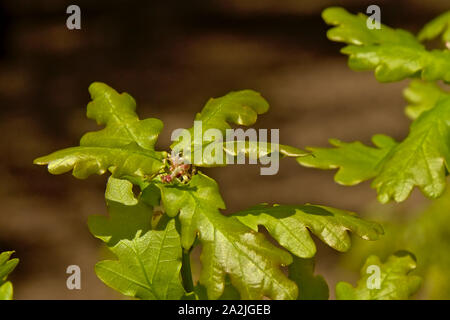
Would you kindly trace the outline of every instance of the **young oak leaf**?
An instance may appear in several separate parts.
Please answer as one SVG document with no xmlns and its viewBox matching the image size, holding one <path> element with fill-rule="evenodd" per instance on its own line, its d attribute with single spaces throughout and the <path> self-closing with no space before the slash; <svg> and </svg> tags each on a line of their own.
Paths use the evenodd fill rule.
<svg viewBox="0 0 450 320">
<path fill-rule="evenodd" d="M 336 250 L 341 252 L 345 252 L 351 247 L 351 240 L 348 232 L 350 231 L 362 238 L 368 240 L 377 240 L 383 232 L 382 228 L 379 224 L 362 220 L 357 217 L 354 213 L 329 207 L 308 204 L 301 206 L 277 205 L 272 206 L 264 205 L 259 205 L 232 215 L 238 219 L 238 220 L 256 232 L 259 225 L 265 226 L 270 235 L 282 246 L 298 257 L 303 258 L 310 258 L 314 256 L 316 252 L 316 245 L 311 237 L 310 232 L 314 234 L 325 243 Z"/>
<path fill-rule="evenodd" d="M 361 259 L 367 258 L 368 253 L 377 255 L 380 257 L 386 257 L 391 253 L 406 248 L 415 255 L 420 263 L 417 269 L 417 275 L 423 277 L 424 294 L 420 297 L 424 299 L 450 299 L 450 261 L 450 239 L 449 235 L 450 215 L 450 189 L 447 188 L 444 195 L 438 199 L 430 203 L 429 207 L 422 211 L 412 219 L 408 219 L 408 223 L 404 223 L 401 219 L 396 219 L 395 213 L 400 213 L 401 209 L 395 211 L 384 219 L 383 224 L 385 231 L 385 236 L 381 239 L 368 245 L 359 241 L 352 246 L 352 254 L 344 257 L 344 264 L 351 268 L 357 267 L 359 270 Z"/>
<path fill-rule="evenodd" d="M 105 284 L 127 296 L 143 299 L 160 300 L 173 300 L 180 299 L 184 294 L 180 273 L 181 267 L 181 249 L 179 236 L 176 230 L 174 220 L 171 220 L 164 230 L 150 230 L 143 234 L 139 231 L 132 240 L 122 239 L 113 246 L 109 246 L 109 249 L 117 256 L 118 260 L 114 261 L 109 260 L 101 261 L 95 265 L 95 270 L 96 274 Z"/>
<path fill-rule="evenodd" d="M 181 243 L 184 249 L 190 249 L 197 236 L 202 248 L 201 260 L 202 268 L 200 276 L 200 284 L 206 287 L 208 297 L 213 300 L 222 297 L 226 284 L 226 277 L 228 276 L 232 284 L 239 292 L 242 299 L 260 299 L 265 296 L 274 299 L 295 299 L 297 295 L 297 288 L 294 282 L 288 279 L 280 269 L 280 265 L 288 265 L 293 261 L 290 254 L 274 246 L 261 234 L 253 231 L 242 224 L 234 218 L 222 215 L 219 210 L 226 208 L 219 193 L 217 184 L 214 180 L 198 172 L 187 185 L 174 185 L 160 184 L 162 202 L 166 212 L 170 216 L 178 215 L 181 223 Z"/>
<path fill-rule="evenodd" d="M 282 156 L 297 157 L 307 155 L 304 151 L 290 146 L 257 141 L 256 132 L 254 137 L 240 128 L 235 130 L 231 136 L 227 135 L 227 129 L 232 129 L 230 124 L 249 126 L 255 123 L 258 115 L 267 112 L 269 106 L 266 100 L 257 92 L 250 90 L 241 90 L 243 91 L 232 92 L 220 98 L 210 99 L 200 113 L 196 114 L 194 126 L 187 131 L 189 134 L 185 141 L 184 134 L 181 134 L 177 141 L 173 143 L 171 147 L 175 152 L 182 151 L 185 159 L 199 167 L 223 166 L 233 163 L 234 159 L 240 155 L 248 156 L 252 160 L 257 160 L 276 152 Z M 232 160 L 225 161 L 227 156 Z M 200 154 L 195 155 L 200 150 Z"/>
<path fill-rule="evenodd" d="M 448 143 L 450 140 L 450 97 L 439 100 L 434 108 L 424 112 L 412 123 L 409 134 L 405 140 L 396 146 L 384 162 L 381 170 L 374 180 L 372 186 L 378 191 L 378 198 L 380 202 L 385 203 L 392 199 L 398 202 L 404 201 L 410 194 L 414 186 L 418 186 L 427 197 L 435 198 L 439 197 L 444 191 L 446 184 L 446 174 L 450 161 L 450 151 Z"/>
<path fill-rule="evenodd" d="M 369 256 L 361 270 L 361 278 L 358 282 L 356 289 L 350 284 L 346 282 L 339 282 L 336 286 L 336 296 L 337 300 L 404 300 L 409 298 L 419 290 L 421 283 L 421 278 L 410 274 L 416 267 L 416 262 L 414 257 L 409 252 L 399 252 L 390 256 L 385 263 L 381 263 L 380 259 L 376 256 Z"/>
<path fill-rule="evenodd" d="M 419 32 L 418 37 L 419 41 L 431 40 L 437 37 L 442 34 L 442 39 L 444 43 L 450 43 L 450 11 L 447 11 L 434 19 L 430 22 L 425 25 L 423 29 Z"/>
<path fill-rule="evenodd" d="M 17 258 L 11 259 L 10 258 L 14 251 L 8 251 L 0 254 L 0 300 L 13 300 L 13 287 L 11 282 L 7 280 L 8 275 L 14 270 L 17 265 L 19 261 Z"/>
<path fill-rule="evenodd" d="M 294 281 L 297 285 L 299 289 L 299 294 L 297 300 L 327 300 L 329 297 L 329 289 L 327 284 L 325 280 L 322 276 L 318 275 L 314 275 L 315 263 L 314 258 L 305 259 L 296 257 L 294 257 L 293 263 L 288 267 L 289 273 L 289 278 Z"/>
<path fill-rule="evenodd" d="M 93 174 L 103 174 L 108 170 L 112 172 L 115 177 L 145 177 L 153 175 L 163 168 L 163 161 L 164 153 L 154 151 L 154 145 L 163 125 L 159 119 L 151 119 L 139 120 L 135 112 L 136 106 L 135 100 L 126 93 L 119 94 L 113 89 L 102 83 L 95 82 L 88 88 L 93 100 L 88 104 L 87 111 L 88 118 L 95 119 L 98 124 L 107 126 L 98 132 L 88 132 L 81 138 L 80 146 L 61 150 L 35 160 L 34 164 L 47 165 L 49 172 L 53 174 L 61 174 L 73 170 L 73 175 L 78 178 L 83 179 Z"/>
<path fill-rule="evenodd" d="M 368 45 L 399 44 L 409 47 L 424 48 L 411 33 L 401 29 L 393 29 L 380 23 L 380 29 L 369 29 L 367 26 L 368 17 L 361 13 L 355 15 L 351 14 L 343 8 L 339 7 L 331 7 L 326 9 L 322 13 L 322 19 L 329 25 L 335 26 L 327 31 L 327 37 L 331 40 L 359 46 Z"/>
<path fill-rule="evenodd" d="M 96 264 L 95 269 L 96 274 L 105 284 L 127 296 L 143 299 L 180 299 L 184 294 L 184 290 L 181 284 L 180 272 L 181 266 L 181 248 L 179 236 L 173 220 L 168 222 L 163 230 L 151 230 L 152 208 L 141 200 L 135 198 L 132 189 L 132 185 L 129 181 L 117 179 L 110 177 L 108 183 L 105 195 L 109 213 L 109 217 L 97 215 L 89 216 L 88 225 L 92 234 L 106 243 L 107 247 L 118 257 L 118 261 L 102 261 Z"/>
<path fill-rule="evenodd" d="M 203 149 L 203 144 L 208 144 L 212 141 L 206 141 L 203 134 L 210 129 L 217 129 L 223 136 L 226 132 L 226 129 L 231 129 L 230 123 L 238 125 L 249 126 L 255 123 L 258 115 L 267 112 L 269 108 L 268 102 L 258 93 L 252 90 L 243 90 L 241 91 L 231 92 L 224 96 L 217 98 L 211 98 L 204 107 L 201 112 L 196 114 L 195 121 L 201 121 L 201 126 L 197 127 L 197 134 L 195 134 L 195 125 L 188 130 L 191 142 L 185 141 L 181 136 L 180 141 L 174 142 L 171 147 L 174 150 L 187 149 L 192 148 L 196 145 Z"/>
<path fill-rule="evenodd" d="M 374 136 L 374 142 L 380 149 L 366 147 L 358 142 L 347 144 L 339 142 L 334 144 L 338 147 L 333 149 L 309 148 L 313 153 L 314 157 L 296 159 L 301 165 L 323 169 L 329 169 L 340 168 L 335 177 L 336 182 L 346 185 L 353 185 L 365 180 L 373 178 L 372 187 L 377 190 L 379 202 L 385 203 L 392 199 L 398 202 L 404 201 L 409 195 L 414 187 L 418 186 L 427 197 L 436 198 L 443 193 L 446 183 L 446 172 L 450 158 L 450 152 L 448 142 L 450 138 L 450 97 L 445 97 L 440 99 L 432 109 L 423 112 L 411 125 L 409 135 L 400 144 L 395 144 L 392 139 L 382 136 Z"/>
<path fill-rule="evenodd" d="M 121 146 L 126 146 L 131 143 L 135 143 L 141 147 L 148 150 L 153 150 L 159 134 L 163 127 L 163 123 L 159 119 L 151 118 L 140 120 L 136 112 L 136 101 L 127 93 L 118 94 L 115 90 L 103 83 L 95 82 L 89 88 L 92 100 L 87 107 L 87 118 L 96 120 L 99 125 L 106 125 L 105 128 L 99 131 L 86 133 L 81 140 L 81 144 L 88 146 L 90 145 L 95 146 L 99 144 L 116 147 Z"/>
<path fill-rule="evenodd" d="M 405 110 L 406 115 L 413 120 L 417 118 L 421 113 L 434 107 L 438 101 L 442 98 L 446 97 L 450 97 L 450 92 L 445 91 L 438 86 L 435 82 L 425 82 L 418 80 L 413 80 L 409 85 L 403 92 L 404 97 L 409 104 Z"/>
<path fill-rule="evenodd" d="M 437 50 L 429 51 L 409 32 L 402 30 L 395 30 L 383 25 L 378 29 L 370 29 L 366 27 L 367 16 L 362 14 L 352 15 L 342 8 L 335 7 L 324 10 L 322 16 L 326 23 L 335 27 L 329 30 L 327 36 L 331 40 L 349 44 L 340 51 L 349 56 L 349 66 L 354 70 L 358 71 L 375 70 L 375 78 L 381 82 L 390 82 L 418 76 L 427 81 L 438 80 L 450 81 L 450 51 L 443 51 Z"/>
<path fill-rule="evenodd" d="M 346 143 L 335 139 L 330 139 L 330 143 L 336 148 L 314 148 L 310 147 L 306 149 L 312 153 L 313 157 L 300 157 L 296 159 L 298 163 L 306 167 L 310 167 L 322 169 L 338 169 L 334 178 L 337 183 L 348 186 L 355 185 L 363 181 L 374 178 L 380 171 L 382 162 L 397 144 L 392 138 L 384 135 L 376 135 L 372 137 L 372 142 L 378 148 L 369 147 L 359 142 Z"/>
</svg>

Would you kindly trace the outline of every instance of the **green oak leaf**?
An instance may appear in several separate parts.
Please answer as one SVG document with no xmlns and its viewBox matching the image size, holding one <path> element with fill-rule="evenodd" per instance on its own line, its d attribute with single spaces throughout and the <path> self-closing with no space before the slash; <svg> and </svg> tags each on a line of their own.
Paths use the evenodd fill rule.
<svg viewBox="0 0 450 320">
<path fill-rule="evenodd" d="M 143 299 L 161 300 L 166 299 L 180 299 L 184 294 L 180 273 L 181 267 L 181 249 L 179 236 L 175 226 L 175 221 L 171 220 L 164 230 L 151 230 L 147 231 L 137 230 L 135 238 L 130 239 L 124 237 L 117 241 L 107 241 L 108 248 L 117 256 L 118 260 L 107 260 L 98 262 L 95 267 L 96 274 L 105 284 L 127 296 Z M 112 232 L 115 237 L 114 230 L 111 232 L 111 227 L 106 224 L 103 230 L 99 225 L 90 225 L 91 232 L 97 237 L 105 241 L 105 233 Z"/>
<path fill-rule="evenodd" d="M 376 79 L 381 82 L 387 82 L 398 81 L 410 77 L 419 77 L 426 81 L 439 80 L 450 81 L 450 51 L 443 51 L 437 50 L 429 51 L 409 32 L 398 29 L 394 30 L 384 25 L 379 29 L 367 29 L 367 16 L 362 14 L 352 15 L 342 8 L 334 7 L 324 10 L 322 16 L 327 24 L 335 26 L 328 31 L 327 35 L 330 40 L 349 44 L 340 51 L 349 56 L 349 66 L 354 70 L 361 71 L 374 70 Z"/>
<path fill-rule="evenodd" d="M 419 32 L 418 37 L 419 41 L 431 40 L 437 37 L 442 34 L 442 39 L 444 43 L 450 42 L 450 11 L 447 11 L 434 19 L 430 22 L 425 25 L 423 29 Z"/>
<path fill-rule="evenodd" d="M 336 286 L 336 298 L 339 300 L 404 300 L 409 298 L 419 290 L 421 283 L 421 278 L 410 274 L 416 267 L 416 262 L 414 257 L 408 252 L 398 252 L 388 258 L 385 263 L 381 263 L 380 259 L 376 256 L 369 256 L 361 270 L 361 279 L 359 280 L 356 288 L 346 282 L 339 282 Z M 376 282 L 376 279 L 379 274 L 379 283 Z M 378 275 L 376 270 L 380 270 Z"/>
<path fill-rule="evenodd" d="M 298 300 L 327 300 L 329 297 L 329 289 L 327 284 L 325 280 L 322 276 L 318 275 L 314 275 L 315 262 L 313 258 L 306 259 L 295 257 L 293 263 L 289 267 L 289 278 L 294 281 L 297 285 L 299 289 L 299 293 Z"/>
<path fill-rule="evenodd" d="M 450 264 L 450 239 L 449 235 L 450 215 L 450 190 L 448 187 L 444 194 L 438 199 L 430 202 L 424 210 L 420 209 L 413 217 L 408 217 L 408 223 L 404 223 L 404 219 L 398 219 L 405 210 L 398 207 L 391 208 L 388 215 L 382 212 L 382 208 L 372 210 L 365 213 L 382 221 L 386 236 L 379 240 L 371 243 L 356 240 L 352 246 L 352 254 L 344 257 L 343 265 L 348 269 L 359 270 L 361 260 L 366 258 L 368 254 L 373 254 L 383 258 L 398 250 L 405 249 L 414 253 L 420 263 L 417 268 L 417 274 L 423 278 L 423 289 L 421 293 L 421 299 L 450 299 Z"/>
<path fill-rule="evenodd" d="M 227 129 L 231 129 L 231 124 L 247 126 L 253 125 L 256 121 L 258 115 L 267 112 L 269 108 L 268 102 L 258 93 L 252 90 L 243 90 L 241 91 L 231 92 L 219 98 L 211 98 L 206 104 L 200 113 L 196 113 L 195 121 L 201 121 L 201 125 L 197 126 L 198 131 L 195 135 L 195 125 L 188 130 L 191 141 L 189 142 L 180 137 L 180 141 L 175 141 L 171 147 L 173 150 L 188 149 L 198 146 L 201 148 L 205 145 L 210 143 L 219 137 L 204 137 L 204 133 L 210 129 L 217 129 L 224 137 Z"/>
<path fill-rule="evenodd" d="M 8 275 L 13 271 L 19 262 L 18 258 L 10 259 L 10 258 L 14 251 L 8 251 L 0 254 L 0 300 L 13 300 L 13 287 L 11 282 L 7 280 Z"/>
<path fill-rule="evenodd" d="M 97 275 L 105 284 L 127 296 L 143 299 L 180 299 L 184 294 L 184 290 L 181 284 L 180 272 L 181 266 L 181 248 L 179 236 L 173 220 L 169 221 L 163 230 L 151 230 L 152 223 L 152 207 L 143 199 L 134 197 L 131 182 L 110 177 L 108 183 L 105 195 L 109 213 L 109 217 L 97 215 L 89 216 L 88 225 L 92 234 L 106 243 L 107 247 L 118 257 L 118 261 L 102 261 L 96 264 L 95 270 Z"/>
<path fill-rule="evenodd" d="M 450 162 L 450 152 L 448 142 L 450 139 L 450 97 L 439 101 L 434 108 L 424 112 L 412 123 L 409 134 L 404 141 L 397 145 L 390 155 L 385 161 L 382 169 L 374 180 L 372 186 L 378 191 L 378 198 L 380 202 L 384 203 L 388 202 L 391 198 L 398 202 L 404 201 L 410 194 L 414 186 L 418 186 L 426 196 L 433 198 L 437 198 L 443 193 L 446 183 L 446 171 Z"/>
<path fill-rule="evenodd" d="M 47 165 L 49 172 L 53 174 L 61 174 L 73 170 L 73 175 L 78 178 L 83 179 L 93 174 L 103 174 L 108 170 L 112 172 L 115 177 L 151 177 L 163 168 L 164 152 L 155 152 L 154 147 L 157 138 L 163 126 L 161 121 L 157 119 L 151 119 L 140 120 L 135 112 L 136 106 L 135 100 L 126 93 L 120 94 L 105 84 L 96 82 L 88 88 L 92 98 L 87 108 L 87 117 L 96 120 L 98 124 L 107 126 L 99 131 L 86 133 L 81 139 L 80 146 L 61 150 L 35 160 L 34 164 Z"/>
<path fill-rule="evenodd" d="M 367 26 L 368 17 L 360 12 L 356 15 L 351 14 L 343 8 L 339 7 L 332 7 L 325 9 L 322 13 L 322 19 L 329 25 L 335 26 L 327 31 L 327 37 L 331 40 L 360 46 L 367 45 L 398 44 L 419 48 L 424 48 L 411 33 L 401 29 L 394 29 L 382 24 L 380 29 L 369 29 Z"/>
<path fill-rule="evenodd" d="M 253 231 L 234 218 L 225 216 L 220 213 L 219 209 L 224 209 L 225 205 L 219 193 L 218 186 L 214 180 L 198 172 L 187 185 L 176 185 L 160 184 L 162 202 L 166 213 L 170 216 L 178 215 L 181 225 L 181 243 L 184 249 L 190 249 L 197 237 L 202 248 L 201 259 L 202 267 L 200 278 L 200 283 L 206 287 L 208 298 L 213 299 L 219 299 L 224 292 L 226 284 L 226 277 L 228 276 L 233 287 L 238 290 L 242 299 L 260 299 L 265 296 L 274 299 L 295 299 L 297 295 L 297 288 L 294 282 L 288 279 L 279 268 L 283 265 L 289 265 L 292 261 L 290 254 L 274 246 L 261 234 Z"/>
<path fill-rule="evenodd" d="M 346 143 L 336 139 L 330 139 L 330 143 L 336 148 L 306 148 L 314 155 L 311 157 L 300 157 L 296 159 L 298 163 L 306 167 L 310 167 L 322 169 L 338 169 L 334 178 L 337 183 L 349 186 L 354 185 L 366 180 L 374 178 L 380 172 L 381 164 L 385 158 L 397 144 L 392 138 L 384 135 L 376 135 L 372 137 L 372 142 L 378 148 L 369 147 L 359 142 Z"/>
<path fill-rule="evenodd" d="M 346 185 L 352 185 L 373 178 L 372 187 L 377 190 L 379 202 L 385 203 L 392 199 L 398 202 L 404 201 L 409 195 L 415 186 L 419 187 L 425 195 L 431 198 L 437 198 L 443 193 L 446 183 L 446 172 L 450 158 L 450 152 L 448 142 L 450 138 L 450 97 L 440 98 L 433 108 L 422 112 L 418 118 L 411 124 L 409 135 L 401 143 L 395 144 L 392 139 L 382 136 L 377 136 L 373 139 L 378 149 L 365 146 L 358 142 L 348 143 L 334 142 L 336 149 L 308 148 L 313 153 L 313 157 L 298 158 L 297 160 L 301 165 L 323 169 L 331 169 L 340 168 L 335 177 L 336 182 Z"/>
<path fill-rule="evenodd" d="M 268 137 L 259 137 L 255 129 L 249 132 L 239 128 L 233 131 L 231 135 L 227 135 L 227 130 L 232 128 L 230 124 L 249 126 L 255 123 L 258 115 L 267 112 L 269 106 L 266 100 L 257 92 L 250 90 L 241 90 L 243 91 L 232 92 L 220 98 L 210 99 L 200 113 L 196 114 L 194 126 L 187 130 L 188 138 L 181 134 L 171 147 L 175 153 L 181 152 L 185 161 L 200 167 L 224 166 L 228 164 L 233 164 L 236 158 L 241 154 L 248 157 L 252 160 L 257 160 L 276 152 L 282 157 L 297 157 L 307 155 L 304 151 L 291 146 L 281 145 L 275 142 L 271 143 L 262 141 Z M 206 132 L 215 130 L 211 133 Z"/>
<path fill-rule="evenodd" d="M 328 207 L 308 204 L 301 206 L 277 205 L 272 206 L 264 205 L 259 205 L 232 215 L 257 233 L 259 224 L 265 227 L 271 235 L 282 246 L 298 257 L 305 258 L 310 258 L 314 256 L 316 252 L 316 245 L 311 237 L 310 232 L 314 234 L 325 243 L 336 250 L 341 252 L 345 252 L 351 247 L 351 240 L 348 232 L 350 231 L 362 238 L 368 240 L 377 240 L 382 233 L 383 235 L 383 229 L 377 223 L 365 221 L 356 217 L 355 213 Z"/>
<path fill-rule="evenodd" d="M 421 113 L 434 107 L 439 100 L 444 97 L 450 97 L 450 92 L 447 92 L 442 89 L 434 82 L 425 82 L 418 80 L 413 80 L 409 85 L 404 91 L 403 94 L 409 105 L 406 107 L 405 112 L 408 117 L 412 119 L 416 119 Z"/>
</svg>

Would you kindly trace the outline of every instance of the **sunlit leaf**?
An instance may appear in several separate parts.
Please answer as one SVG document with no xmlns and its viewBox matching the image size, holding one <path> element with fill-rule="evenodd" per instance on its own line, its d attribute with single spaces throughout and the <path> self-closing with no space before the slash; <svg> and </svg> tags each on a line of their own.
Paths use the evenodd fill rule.
<svg viewBox="0 0 450 320">
<path fill-rule="evenodd" d="M 383 264 L 377 256 L 369 256 L 361 270 L 361 277 L 356 287 L 346 282 L 339 282 L 336 286 L 336 298 L 339 300 L 404 300 L 409 298 L 419 290 L 421 283 L 421 278 L 410 274 L 416 267 L 416 262 L 414 257 L 410 254 L 406 252 L 399 252 L 389 257 Z"/>
<path fill-rule="evenodd" d="M 157 138 L 163 126 L 161 121 L 153 118 L 140 120 L 135 112 L 136 106 L 135 100 L 126 93 L 119 94 L 113 89 L 105 84 L 96 82 L 92 84 L 89 89 L 92 99 L 87 108 L 87 117 L 96 120 L 98 124 L 107 126 L 99 131 L 86 133 L 81 139 L 79 147 L 74 147 L 61 150 L 35 160 L 34 164 L 47 165 L 49 172 L 53 174 L 59 174 L 67 172 L 73 169 L 73 176 L 83 179 L 93 174 L 103 174 L 109 170 L 118 178 L 127 176 L 138 177 L 151 177 L 164 167 L 163 162 L 164 152 L 155 152 L 154 147 Z"/>
<path fill-rule="evenodd" d="M 374 70 L 376 79 L 382 82 L 398 81 L 410 77 L 419 77 L 426 81 L 439 80 L 450 81 L 450 51 L 433 50 L 429 51 L 409 32 L 399 29 L 393 29 L 383 25 L 378 29 L 367 29 L 367 18 L 364 14 L 352 15 L 342 8 L 334 7 L 325 10 L 322 15 L 326 23 L 335 26 L 327 32 L 329 40 L 347 43 L 346 47 L 341 52 L 349 56 L 349 66 L 353 69 L 359 71 Z"/>
</svg>

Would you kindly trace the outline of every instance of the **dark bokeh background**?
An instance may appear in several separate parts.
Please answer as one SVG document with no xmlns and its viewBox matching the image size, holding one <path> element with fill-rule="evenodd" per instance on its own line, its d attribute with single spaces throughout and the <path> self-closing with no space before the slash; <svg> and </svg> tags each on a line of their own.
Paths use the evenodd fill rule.
<svg viewBox="0 0 450 320">
<path fill-rule="evenodd" d="M 85 118 L 85 108 L 89 99 L 87 88 L 92 81 L 103 81 L 120 91 L 127 91 L 137 99 L 140 117 L 159 117 L 166 124 L 158 147 L 167 148 L 172 130 L 181 127 L 189 127 L 195 114 L 210 97 L 221 96 L 229 91 L 248 88 L 260 91 L 270 102 L 272 109 L 257 122 L 260 128 L 280 128 L 281 142 L 303 148 L 308 145 L 325 146 L 329 137 L 368 142 L 373 133 L 387 133 L 400 140 L 406 134 L 409 122 L 403 115 L 402 83 L 383 85 L 377 83 L 371 73 L 354 73 L 347 68 L 345 58 L 339 54 L 340 45 L 326 40 L 326 28 L 319 13 L 329 5 L 341 5 L 353 12 L 365 11 L 369 4 L 381 5 L 383 23 L 416 31 L 426 22 L 450 6 L 449 0 L 343 1 L 311 0 L 265 0 L 115 1 L 7 0 L 0 3 L 0 251 L 14 249 L 21 262 L 11 279 L 15 282 L 15 297 L 19 299 L 37 299 L 121 298 L 96 278 L 92 266 L 105 254 L 100 243 L 89 234 L 86 224 L 88 215 L 106 212 L 103 197 L 105 177 L 93 177 L 85 181 L 76 180 L 69 174 L 57 177 L 49 175 L 44 168 L 31 165 L 33 159 L 57 149 L 77 144 L 82 132 L 98 129 L 94 122 Z M 262 202 L 293 203 L 320 203 L 362 212 L 375 201 L 375 193 L 367 183 L 350 189 L 333 183 L 332 173 L 301 168 L 292 160 L 284 160 L 277 176 L 260 176 L 257 166 L 238 166 L 208 171 L 219 183 L 229 210 L 241 209 Z M 317 270 L 326 275 L 332 287 L 336 276 L 351 276 L 336 267 L 335 254 L 322 246 Z M 78 264 L 82 270 L 82 291 L 69 291 L 66 287 L 66 266 Z M 80 5 L 82 13 L 82 30 L 66 29 L 66 7 L 71 4 Z M 422 202 L 422 196 L 417 194 L 404 206 L 414 206 Z"/>
</svg>

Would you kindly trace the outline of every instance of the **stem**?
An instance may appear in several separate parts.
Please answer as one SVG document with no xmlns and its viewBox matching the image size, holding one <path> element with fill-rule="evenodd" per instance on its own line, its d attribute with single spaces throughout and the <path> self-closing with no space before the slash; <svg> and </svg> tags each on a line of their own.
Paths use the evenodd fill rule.
<svg viewBox="0 0 450 320">
<path fill-rule="evenodd" d="M 194 286 L 192 276 L 190 261 L 190 250 L 183 249 L 182 258 L 182 263 L 181 272 L 183 285 L 185 290 L 189 293 L 194 291 Z"/>
</svg>

